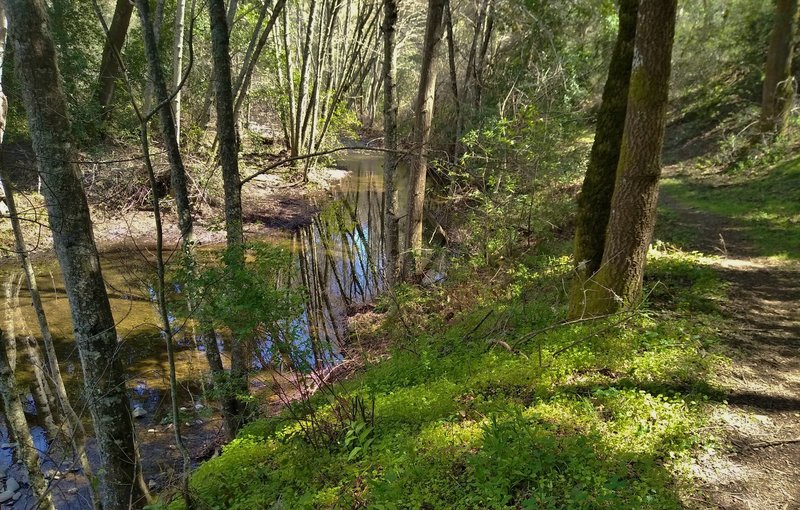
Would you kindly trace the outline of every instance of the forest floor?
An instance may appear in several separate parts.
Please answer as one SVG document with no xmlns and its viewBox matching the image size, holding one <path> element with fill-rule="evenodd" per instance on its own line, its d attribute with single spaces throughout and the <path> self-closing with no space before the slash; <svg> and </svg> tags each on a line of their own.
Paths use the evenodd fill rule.
<svg viewBox="0 0 800 510">
<path fill-rule="evenodd" d="M 797 354 L 800 350 L 800 244 L 798 238 L 800 211 L 800 161 L 790 160 L 777 165 L 768 165 L 742 172 L 704 171 L 693 160 L 665 167 L 665 179 L 660 202 L 662 222 L 683 248 L 714 256 L 708 259 L 727 286 L 728 299 L 721 304 L 722 315 L 733 322 L 721 335 L 722 350 L 733 361 L 720 375 L 720 384 L 727 389 L 724 406 L 716 407 L 711 424 L 722 441 L 720 449 L 703 452 L 694 465 L 692 473 L 700 488 L 687 504 L 688 508 L 717 508 L 733 510 L 756 510 L 800 508 L 800 362 Z"/>
</svg>

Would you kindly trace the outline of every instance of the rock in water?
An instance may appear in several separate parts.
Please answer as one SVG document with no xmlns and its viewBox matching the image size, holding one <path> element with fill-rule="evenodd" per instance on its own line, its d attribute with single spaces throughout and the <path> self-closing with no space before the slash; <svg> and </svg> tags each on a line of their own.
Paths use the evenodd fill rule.
<svg viewBox="0 0 800 510">
<path fill-rule="evenodd" d="M 147 411 L 144 408 L 140 407 L 135 407 L 132 412 L 132 416 L 135 418 L 141 418 L 147 415 Z"/>
<path fill-rule="evenodd" d="M 15 494 L 13 491 L 8 491 L 8 490 L 1 493 L 0 494 L 0 504 L 5 503 L 9 501 L 13 498 Z"/>
<path fill-rule="evenodd" d="M 6 491 L 15 492 L 20 488 L 20 486 L 16 479 L 12 477 L 9 477 L 6 483 Z"/>
</svg>

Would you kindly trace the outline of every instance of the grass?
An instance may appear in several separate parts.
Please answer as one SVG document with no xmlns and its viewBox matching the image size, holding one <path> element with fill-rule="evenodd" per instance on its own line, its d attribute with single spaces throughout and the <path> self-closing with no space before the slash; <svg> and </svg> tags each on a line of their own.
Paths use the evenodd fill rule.
<svg viewBox="0 0 800 510">
<path fill-rule="evenodd" d="M 787 259 L 800 259 L 800 158 L 794 158 L 773 166 L 757 166 L 728 175 L 701 176 L 664 179 L 662 186 L 664 191 L 690 207 L 723 218 L 733 226 L 759 255 Z M 671 213 L 667 212 L 667 222 Z"/>
<path fill-rule="evenodd" d="M 337 386 L 337 399 L 319 392 L 313 399 L 314 413 L 291 419 L 289 414 L 253 423 L 217 457 L 197 468 L 190 483 L 199 508 L 237 509 L 367 508 L 378 509 L 596 509 L 681 509 L 680 495 L 688 488 L 688 463 L 692 453 L 714 440 L 702 431 L 709 406 L 722 395 L 713 382 L 714 371 L 724 360 L 713 351 L 721 322 L 716 304 L 725 294 L 716 274 L 698 255 L 663 249 L 651 254 L 647 283 L 652 304 L 629 320 L 615 325 L 618 319 L 575 324 L 546 330 L 524 343 L 518 340 L 555 322 L 563 316 L 562 278 L 567 277 L 565 259 L 539 257 L 480 276 L 454 268 L 447 288 L 406 289 L 399 299 L 405 327 L 397 314 L 387 314 L 383 326 L 370 334 L 391 342 L 391 357 Z M 356 398 L 367 403 L 367 418 L 345 421 L 335 419 L 337 407 Z M 330 433 L 312 437 L 306 432 L 312 415 Z M 513 349 L 498 347 L 500 339 Z"/>
</svg>

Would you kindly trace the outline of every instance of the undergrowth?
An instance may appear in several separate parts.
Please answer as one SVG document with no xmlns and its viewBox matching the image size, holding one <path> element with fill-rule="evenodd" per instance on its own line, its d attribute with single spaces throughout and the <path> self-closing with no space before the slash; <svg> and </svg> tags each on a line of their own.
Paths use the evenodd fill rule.
<svg viewBox="0 0 800 510">
<path fill-rule="evenodd" d="M 302 417 L 293 412 L 252 423 L 217 457 L 201 465 L 192 476 L 191 489 L 199 508 L 238 509 L 366 508 L 379 509 L 595 509 L 680 509 L 680 493 L 688 489 L 688 467 L 692 453 L 713 441 L 702 431 L 707 408 L 722 397 L 712 378 L 715 368 L 725 360 L 714 351 L 721 321 L 716 305 L 725 293 L 715 273 L 699 256 L 663 248 L 651 253 L 647 282 L 650 304 L 635 313 L 553 327 L 563 315 L 563 280 L 569 276 L 565 258 L 535 256 L 498 270 L 453 274 L 446 288 L 402 289 L 379 331 L 371 334 L 391 337 L 391 356 L 337 386 L 336 395 L 322 390 L 312 400 L 316 421 L 328 419 L 343 429 L 325 442 L 309 441 Z M 357 399 L 370 410 L 368 419 L 336 420 L 338 405 Z M 176 501 L 169 508 L 179 510 L 183 503 Z"/>
</svg>

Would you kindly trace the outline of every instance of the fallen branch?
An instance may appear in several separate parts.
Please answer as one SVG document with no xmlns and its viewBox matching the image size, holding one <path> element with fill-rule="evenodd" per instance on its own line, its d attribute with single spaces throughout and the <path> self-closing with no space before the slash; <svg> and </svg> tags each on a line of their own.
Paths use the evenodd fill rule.
<svg viewBox="0 0 800 510">
<path fill-rule="evenodd" d="M 771 441 L 767 441 L 757 442 L 747 446 L 753 449 L 765 448 L 790 444 L 800 443 L 800 438 L 795 438 L 791 439 L 779 440 Z"/>
<path fill-rule="evenodd" d="M 488 342 L 490 349 L 492 345 L 498 345 L 502 347 L 508 351 L 513 354 L 519 355 L 523 357 L 528 361 L 529 358 L 525 353 L 517 349 L 515 349 L 505 341 L 498 339 L 489 339 Z"/>
<path fill-rule="evenodd" d="M 462 337 L 462 342 L 466 341 L 470 336 L 478 330 L 481 326 L 494 312 L 493 308 L 467 333 Z"/>
</svg>

